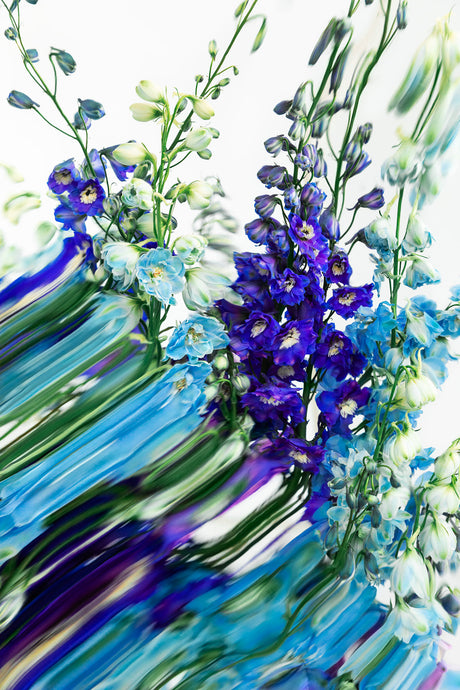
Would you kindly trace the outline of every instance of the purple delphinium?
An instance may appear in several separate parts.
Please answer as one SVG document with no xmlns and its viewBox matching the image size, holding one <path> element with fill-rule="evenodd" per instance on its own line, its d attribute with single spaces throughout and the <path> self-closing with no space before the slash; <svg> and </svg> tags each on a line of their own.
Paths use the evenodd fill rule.
<svg viewBox="0 0 460 690">
<path fill-rule="evenodd" d="M 349 318 L 354 315 L 358 308 L 362 306 L 368 307 L 372 306 L 372 300 L 373 284 L 368 284 L 361 287 L 354 287 L 348 286 L 335 289 L 333 295 L 328 301 L 328 307 L 344 318 Z"/>
<path fill-rule="evenodd" d="M 103 209 L 102 204 L 105 194 L 103 189 L 97 180 L 93 179 L 82 180 L 70 191 L 68 199 L 70 205 L 74 211 L 91 216 L 99 215 Z"/>
<path fill-rule="evenodd" d="M 321 334 L 321 337 L 316 349 L 315 360 L 315 367 L 321 369 L 325 369 L 331 372 L 338 381 L 343 380 L 349 373 L 353 376 L 358 376 L 362 371 L 366 363 L 365 357 L 358 352 L 352 342 L 345 334 L 338 330 L 332 325 L 328 324 Z"/>
<path fill-rule="evenodd" d="M 328 265 L 326 273 L 326 277 L 330 283 L 337 283 L 348 284 L 351 276 L 352 271 L 347 254 L 341 250 L 336 250 L 329 256 Z"/>
<path fill-rule="evenodd" d="M 366 388 L 361 388 L 355 380 L 348 380 L 332 391 L 324 391 L 317 396 L 316 401 L 319 408 L 327 424 L 331 429 L 343 434 L 346 434 L 353 419 L 359 411 L 368 401 L 370 393 L 370 389 Z"/>
<path fill-rule="evenodd" d="M 275 364 L 282 365 L 293 365 L 297 362 L 301 362 L 307 354 L 314 352 L 316 342 L 317 334 L 314 330 L 311 321 L 288 321 L 276 337 L 272 346 L 274 353 L 273 357 Z"/>
<path fill-rule="evenodd" d="M 242 396 L 242 402 L 249 410 L 254 419 L 259 422 L 265 422 L 270 419 L 276 428 L 282 428 L 289 420 L 291 424 L 298 424 L 302 422 L 305 416 L 306 411 L 301 398 L 297 392 L 289 387 L 280 385 L 267 384 L 256 388 Z"/>
<path fill-rule="evenodd" d="M 295 273 L 290 268 L 286 268 L 283 273 L 275 277 L 270 283 L 270 291 L 273 298 L 282 304 L 289 305 L 299 304 L 305 297 L 305 290 L 309 283 L 309 278 L 305 275 Z"/>
<path fill-rule="evenodd" d="M 58 165 L 54 168 L 48 179 L 47 183 L 50 190 L 59 195 L 74 189 L 80 179 L 80 174 L 77 170 L 73 159 L 69 159 Z"/>
</svg>

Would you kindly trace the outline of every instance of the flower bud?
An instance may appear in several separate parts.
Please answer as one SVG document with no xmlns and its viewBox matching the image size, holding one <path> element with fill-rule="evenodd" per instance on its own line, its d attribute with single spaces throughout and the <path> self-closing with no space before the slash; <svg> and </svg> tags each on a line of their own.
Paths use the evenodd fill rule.
<svg viewBox="0 0 460 690">
<path fill-rule="evenodd" d="M 79 105 L 79 110 L 91 120 L 96 120 L 100 119 L 105 116 L 105 111 L 102 104 L 92 99 L 78 99 Z"/>
<path fill-rule="evenodd" d="M 430 487 L 425 493 L 425 498 L 428 505 L 434 510 L 439 513 L 455 514 L 458 511 L 460 503 L 460 499 L 454 487 L 450 484 L 446 485 L 437 484 Z"/>
<path fill-rule="evenodd" d="M 10 105 L 19 109 L 31 109 L 35 107 L 39 107 L 39 104 L 35 102 L 29 97 L 25 94 L 16 90 L 10 92 L 7 100 Z"/>
<path fill-rule="evenodd" d="M 440 40 L 435 30 L 420 47 L 417 52 L 401 85 L 391 101 L 389 107 L 391 109 L 395 108 L 401 114 L 407 113 L 426 91 L 430 82 L 434 76 L 440 56 Z"/>
<path fill-rule="evenodd" d="M 415 255 L 408 260 L 408 265 L 405 273 L 404 284 L 414 289 L 426 284 L 431 284 L 440 282 L 441 277 L 439 271 L 426 259 L 424 257 Z"/>
<path fill-rule="evenodd" d="M 185 264 L 192 265 L 200 260 L 208 243 L 205 237 L 198 234 L 193 234 L 189 235 L 183 236 L 177 238 L 174 243 L 173 248 L 175 252 Z"/>
<path fill-rule="evenodd" d="M 436 397 L 436 387 L 429 377 L 423 374 L 420 368 L 415 374 L 407 372 L 405 378 L 399 381 L 396 388 L 395 403 L 399 408 L 407 410 L 416 410 L 420 409 L 429 402 L 434 401 Z"/>
<path fill-rule="evenodd" d="M 410 215 L 408 222 L 404 239 L 402 246 L 405 253 L 417 252 L 418 251 L 423 251 L 426 247 L 431 245 L 431 234 L 427 231 L 426 226 L 418 213 Z"/>
<path fill-rule="evenodd" d="M 396 153 L 391 158 L 386 160 L 382 167 L 382 177 L 386 177 L 390 184 L 402 187 L 407 181 L 412 182 L 419 176 L 423 168 L 421 159 L 418 151 L 417 144 L 409 140 L 405 140 L 400 145 Z"/>
<path fill-rule="evenodd" d="M 115 243 L 108 243 L 103 246 L 101 253 L 101 257 L 107 270 L 112 273 L 114 279 L 119 285 L 120 289 L 125 290 L 133 283 L 135 276 L 135 269 L 139 256 L 139 249 L 129 243 L 121 242 Z"/>
<path fill-rule="evenodd" d="M 189 97 L 192 102 L 192 106 L 194 111 L 196 115 L 202 119 L 207 120 L 214 116 L 214 111 L 210 105 L 205 99 L 193 97 Z"/>
<path fill-rule="evenodd" d="M 268 139 L 264 142 L 264 146 L 267 152 L 272 155 L 275 156 L 279 154 L 283 148 L 283 146 L 285 139 L 282 135 L 272 137 Z"/>
<path fill-rule="evenodd" d="M 423 599 L 428 599 L 430 594 L 430 576 L 424 559 L 414 548 L 409 546 L 403 554 L 397 560 L 393 568 L 391 575 L 391 584 L 392 588 L 399 596 L 404 597 L 411 593 L 414 593 Z"/>
<path fill-rule="evenodd" d="M 228 286 L 229 281 L 226 276 L 206 270 L 200 267 L 189 269 L 185 272 L 186 286 L 183 292 L 183 299 L 187 307 L 192 310 L 200 310 L 208 308 L 214 301 L 222 296 Z"/>
<path fill-rule="evenodd" d="M 399 30 L 404 30 L 407 26 L 407 0 L 400 0 L 397 11 L 397 26 Z"/>
<path fill-rule="evenodd" d="M 119 213 L 120 209 L 120 204 L 119 199 L 116 195 L 111 195 L 105 198 L 104 198 L 102 203 L 104 211 L 111 217 L 115 216 Z"/>
<path fill-rule="evenodd" d="M 139 178 L 133 178 L 128 182 L 126 183 L 122 191 L 122 200 L 124 204 L 130 208 L 139 208 L 137 209 L 148 211 L 153 209 L 153 191 L 151 185 L 147 182 Z"/>
<path fill-rule="evenodd" d="M 135 165 L 144 162 L 146 158 L 147 152 L 144 146 L 136 142 L 129 142 L 118 146 L 113 152 L 113 157 L 120 163 L 124 165 Z"/>
<path fill-rule="evenodd" d="M 405 487 L 400 486 L 400 487 L 390 489 L 384 493 L 380 505 L 380 511 L 384 520 L 391 520 L 397 516 L 400 510 L 405 508 L 409 500 L 410 496 L 409 490 Z"/>
<path fill-rule="evenodd" d="M 460 465 L 460 439 L 458 439 L 449 446 L 449 448 L 436 459 L 434 465 L 434 474 L 439 481 L 448 481 L 450 482 L 452 475 L 457 475 Z"/>
<path fill-rule="evenodd" d="M 361 144 L 367 144 L 371 137 L 373 129 L 372 123 L 368 122 L 364 124 L 359 126 L 356 133 L 355 137 L 363 143 Z"/>
<path fill-rule="evenodd" d="M 433 517 L 430 515 L 427 519 L 425 526 L 419 536 L 419 544 L 425 556 L 430 557 L 436 562 L 444 561 L 451 558 L 455 551 L 456 547 L 456 538 L 452 529 L 443 517 Z"/>
<path fill-rule="evenodd" d="M 279 202 L 277 197 L 273 195 L 268 195 L 267 194 L 256 197 L 254 204 L 255 210 L 258 215 L 263 218 L 267 218 L 271 216 L 274 212 Z"/>
<path fill-rule="evenodd" d="M 402 364 L 404 357 L 403 353 L 401 349 L 394 347 L 396 348 L 391 348 L 385 353 L 384 362 L 385 367 L 391 374 L 395 375 L 400 365 Z"/>
<path fill-rule="evenodd" d="M 204 128 L 197 128 L 199 129 L 192 130 L 187 136 L 184 143 L 185 147 L 191 150 L 196 151 L 201 151 L 207 148 L 213 138 L 211 134 L 208 129 Z"/>
<path fill-rule="evenodd" d="M 238 375 L 232 379 L 233 384 L 235 389 L 238 394 L 242 395 L 248 391 L 250 387 L 250 379 L 245 375 Z"/>
<path fill-rule="evenodd" d="M 157 119 L 161 117 L 163 111 L 159 108 L 148 103 L 135 103 L 130 106 L 131 113 L 134 119 L 138 121 L 144 122 L 153 120 Z"/>
<path fill-rule="evenodd" d="M 309 65 L 315 65 L 318 60 L 327 48 L 331 42 L 334 37 L 337 25 L 337 19 L 332 18 L 326 28 L 321 35 L 317 43 L 314 48 L 312 53 L 309 59 Z"/>
<path fill-rule="evenodd" d="M 384 258 L 390 258 L 391 253 L 397 248 L 398 244 L 395 234 L 387 218 L 383 217 L 379 217 L 364 228 L 364 234 L 366 241 L 368 247 L 375 250 Z"/>
<path fill-rule="evenodd" d="M 188 203 L 191 209 L 198 210 L 208 207 L 213 194 L 213 189 L 211 185 L 203 181 L 198 181 L 198 180 L 191 183 L 185 187 L 184 192 Z"/>
<path fill-rule="evenodd" d="M 373 210 L 377 210 L 383 207 L 385 203 L 384 197 L 384 193 L 382 188 L 374 187 L 371 191 L 364 195 L 359 197 L 357 203 L 354 208 L 368 208 Z"/>
<path fill-rule="evenodd" d="M 147 80 L 141 80 L 135 89 L 138 96 L 144 100 L 157 103 L 164 103 L 164 96 L 162 91 L 159 86 L 152 82 Z"/>
<path fill-rule="evenodd" d="M 408 463 L 416 457 L 421 450 L 421 443 L 415 430 L 409 425 L 404 425 L 403 429 L 398 429 L 397 432 L 386 441 L 383 450 L 384 459 L 397 468 L 404 464 Z"/>
</svg>

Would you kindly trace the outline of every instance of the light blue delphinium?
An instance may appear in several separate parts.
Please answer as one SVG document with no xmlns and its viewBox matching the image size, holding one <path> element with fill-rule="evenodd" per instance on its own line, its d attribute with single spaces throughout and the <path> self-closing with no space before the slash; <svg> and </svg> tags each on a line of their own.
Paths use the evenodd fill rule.
<svg viewBox="0 0 460 690">
<path fill-rule="evenodd" d="M 184 276 L 185 270 L 184 265 L 180 258 L 172 255 L 171 250 L 160 248 L 150 250 L 141 257 L 138 262 L 136 268 L 136 274 L 140 284 L 147 294 L 154 297 L 164 304 L 175 304 L 175 299 L 172 294 L 182 291 L 184 284 Z"/>
<path fill-rule="evenodd" d="M 403 283 L 414 289 L 427 284 L 431 284 L 440 282 L 440 272 L 428 262 L 423 256 L 415 255 L 410 255 L 408 258 L 408 265 Z"/>
<path fill-rule="evenodd" d="M 112 242 L 104 245 L 101 251 L 101 258 L 103 259 L 105 267 L 112 273 L 114 279 L 119 285 L 120 289 L 125 290 L 134 282 L 136 265 L 139 258 L 139 250 L 134 246 L 126 242 Z"/>
<path fill-rule="evenodd" d="M 166 349 L 166 354 L 172 359 L 177 360 L 187 356 L 191 359 L 201 358 L 217 349 L 227 346 L 229 341 L 228 337 L 224 331 L 224 327 L 216 318 L 196 314 L 183 322 L 176 328 Z"/>
</svg>

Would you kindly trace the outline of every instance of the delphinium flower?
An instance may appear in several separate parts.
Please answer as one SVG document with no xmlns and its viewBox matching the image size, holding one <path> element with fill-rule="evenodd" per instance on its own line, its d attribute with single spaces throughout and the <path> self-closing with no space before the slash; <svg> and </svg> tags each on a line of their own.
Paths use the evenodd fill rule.
<svg viewBox="0 0 460 690">
<path fill-rule="evenodd" d="M 413 290 L 439 281 L 439 274 L 424 253 L 431 243 L 431 235 L 423 222 L 420 211 L 431 198 L 423 179 L 444 156 L 453 138 L 452 122 L 460 122 L 460 113 L 449 98 L 450 108 L 442 112 L 450 123 L 449 138 L 439 118 L 439 102 L 454 89 L 458 59 L 445 60 L 445 55 L 458 56 L 449 27 L 442 21 L 420 51 L 391 105 L 402 115 L 421 101 L 419 118 L 411 135 L 403 137 L 396 154 L 383 166 L 382 173 L 397 193 L 386 209 L 381 208 L 380 216 L 354 235 L 354 243 L 361 241 L 375 252 L 376 271 L 373 278 L 388 295 L 376 308 L 361 308 L 344 331 L 368 361 L 368 379 L 371 383 L 369 400 L 361 409 L 361 433 L 354 433 L 344 445 L 331 438 L 325 443 L 326 457 L 330 459 L 334 479 L 329 484 L 333 504 L 327 511 L 331 527 L 325 542 L 335 561 L 346 573 L 355 568 L 357 576 L 390 585 L 393 606 L 387 623 L 403 641 L 409 642 L 415 634 L 436 636 L 440 628 L 448 627 L 453 610 L 450 603 L 451 581 L 442 572 L 457 568 L 458 511 L 460 496 L 458 489 L 458 441 L 434 461 L 432 449 L 422 449 L 416 429 L 423 408 L 434 399 L 447 374 L 447 363 L 452 357 L 448 345 L 448 337 L 459 337 L 458 296 L 454 289 L 452 302 L 444 309 L 439 309 L 434 301 L 422 295 L 409 296 L 403 306 L 399 301 L 402 284 Z M 331 394 L 322 404 L 328 414 L 334 413 L 335 397 Z"/>
<path fill-rule="evenodd" d="M 253 16 L 257 0 L 237 6 L 235 13 L 236 26 L 227 48 L 220 53 L 214 41 L 209 44 L 209 66 L 206 77 L 198 75 L 191 91 L 168 93 L 168 89 L 149 80 L 141 80 L 135 90 L 141 101 L 130 106 L 135 120 L 160 127 L 160 149 L 156 155 L 143 143 L 131 141 L 99 149 L 89 148 L 89 127 L 106 115 L 103 105 L 94 99 L 78 99 L 74 120 L 66 114 L 58 99 L 59 71 L 67 77 L 76 71 L 76 62 L 68 52 L 52 48 L 49 55 L 55 83 L 50 87 L 39 71 L 37 50 L 24 50 L 16 1 L 10 8 L 3 2 L 11 25 L 6 35 L 16 46 L 45 103 L 40 104 L 22 92 L 12 91 L 8 99 L 11 106 L 36 113 L 55 128 L 66 133 L 80 148 L 84 158 L 80 164 L 71 158 L 56 165 L 48 179 L 48 187 L 56 199 L 55 217 L 65 231 L 80 233 L 93 240 L 96 263 L 93 279 L 101 283 L 102 289 L 122 292 L 142 305 L 143 313 L 139 323 L 140 339 L 147 350 L 146 364 L 156 371 L 165 355 L 164 344 L 169 308 L 176 303 L 176 295 L 182 292 L 187 308 L 204 313 L 216 298 L 224 292 L 230 279 L 223 274 L 208 270 L 204 260 L 204 247 L 214 248 L 212 238 L 174 237 L 178 220 L 173 216 L 176 204 L 186 202 L 192 210 L 202 212 L 222 190 L 218 181 L 193 179 L 171 183 L 170 172 L 192 154 L 206 160 L 212 156 L 211 143 L 220 134 L 210 123 L 215 111 L 211 104 L 230 81 L 229 70 L 237 74 L 236 67 L 226 65 L 227 56 L 237 36 Z M 263 16 L 253 44 L 253 51 L 260 47 L 266 31 Z M 51 116 L 41 115 L 47 104 L 51 105 Z M 226 343 L 225 337 L 211 341 L 220 347 Z M 177 355 L 177 341 L 173 349 Z"/>
</svg>

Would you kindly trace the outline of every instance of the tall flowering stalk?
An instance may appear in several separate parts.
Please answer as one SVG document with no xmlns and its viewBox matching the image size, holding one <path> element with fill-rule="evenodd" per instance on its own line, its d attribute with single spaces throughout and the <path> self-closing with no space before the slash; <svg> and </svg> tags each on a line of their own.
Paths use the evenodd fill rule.
<svg viewBox="0 0 460 690">
<path fill-rule="evenodd" d="M 77 143 L 83 154 L 83 163 L 79 166 L 72 157 L 56 166 L 48 178 L 48 186 L 58 202 L 54 216 L 64 229 L 92 237 L 94 278 L 104 289 L 125 294 L 141 309 L 142 316 L 138 321 L 139 340 L 146 348 L 146 365 L 152 371 L 162 371 L 168 358 L 173 361 L 187 357 L 193 362 L 226 345 L 228 341 L 222 325 L 215 318 L 202 315 L 190 316 L 185 327 L 175 331 L 167 349 L 170 309 L 176 302 L 176 296 L 181 295 L 191 311 L 204 312 L 211 301 L 224 291 L 228 281 L 225 275 L 204 268 L 202 261 L 207 245 L 213 246 L 213 238 L 197 233 L 177 237 L 174 210 L 177 203 L 187 202 L 191 209 L 201 211 L 221 192 L 218 180 L 196 180 L 171 184 L 170 176 L 186 158 L 194 153 L 205 159 L 211 158 L 210 144 L 220 133 L 208 123 L 215 114 L 211 104 L 230 81 L 229 74 L 238 75 L 237 67 L 226 64 L 228 56 L 240 33 L 250 20 L 259 18 L 260 26 L 253 44 L 253 50 L 259 49 L 265 34 L 265 17 L 253 14 L 258 0 L 240 2 L 235 12 L 236 26 L 228 45 L 220 53 L 214 40 L 209 45 L 210 64 L 206 75 L 197 75 L 193 90 L 189 93 L 176 92 L 170 97 L 166 89 L 148 80 L 140 81 L 135 90 L 141 101 L 130 106 L 135 120 L 160 125 L 159 152 L 153 153 L 146 144 L 133 141 L 101 149 L 89 148 L 89 130 L 93 122 L 101 119 L 105 113 L 102 104 L 92 99 L 80 99 L 73 119 L 66 114 L 58 99 L 59 73 L 68 76 L 76 70 L 76 62 L 68 52 L 52 48 L 48 56 L 52 70 L 51 84 L 47 82 L 37 67 L 39 57 L 36 50 L 26 48 L 21 34 L 20 3 L 16 0 L 10 6 L 1 0 L 11 22 L 5 33 L 6 38 L 15 43 L 25 68 L 38 90 L 52 106 L 52 115 L 44 115 L 38 102 L 22 92 L 13 90 L 7 98 L 12 107 L 33 111 L 53 127 Z"/>
<path fill-rule="evenodd" d="M 267 153 L 284 159 L 260 169 L 257 177 L 272 192 L 255 198 L 256 219 L 246 225 L 247 236 L 265 249 L 264 253 L 245 252 L 235 254 L 236 279 L 232 301 L 222 300 L 217 304 L 230 333 L 231 364 L 221 387 L 221 409 L 234 407 L 254 420 L 253 439 L 266 438 L 259 451 L 304 471 L 311 492 L 305 515 L 314 520 L 329 519 L 330 528 L 324 536 L 325 556 L 330 565 L 326 579 L 306 594 L 291 620 L 295 621 L 303 606 L 332 580 L 345 581 L 351 577 L 391 585 L 392 601 L 388 624 L 397 636 L 408 643 L 414 634 L 436 633 L 437 626 L 449 626 L 458 592 L 448 578 L 440 576 L 443 561 L 457 562 L 458 508 L 458 441 L 436 460 L 434 473 L 417 474 L 433 462 L 429 450 L 421 449 L 415 429 L 422 407 L 434 398 L 445 377 L 450 354 L 447 339 L 459 335 L 457 288 L 447 309 L 438 309 L 434 302 L 418 295 L 399 305 L 401 284 L 413 289 L 438 281 L 439 275 L 423 254 L 432 239 L 421 218 L 421 209 L 437 192 L 440 167 L 460 122 L 457 78 L 459 50 L 446 21 L 441 21 L 418 52 L 390 106 L 402 116 L 421 102 L 412 131 L 401 139 L 395 154 L 383 165 L 382 176 L 397 194 L 385 205 L 383 184 L 354 199 L 348 191 L 349 181 L 372 165 L 365 148 L 372 134 L 372 124 L 359 119 L 361 97 L 378 62 L 397 34 L 407 26 L 407 2 L 384 2 L 381 37 L 377 46 L 365 56 L 348 83 L 346 77 L 353 31 L 352 18 L 360 3 L 351 2 L 347 18 L 331 20 L 310 56 L 310 63 L 328 61 L 318 87 L 310 81 L 303 82 L 292 99 L 279 103 L 274 110 L 290 120 L 290 130 L 265 141 Z M 353 285 L 350 252 L 359 241 L 371 249 L 375 268 L 373 284 Z M 360 209 L 380 211 L 374 220 L 357 232 Z M 336 113 L 346 113 L 343 137 L 337 134 Z M 238 404 L 227 392 L 233 389 L 240 395 Z M 438 465 L 450 465 L 441 480 Z M 372 308 L 376 294 L 385 298 Z"/>
</svg>

